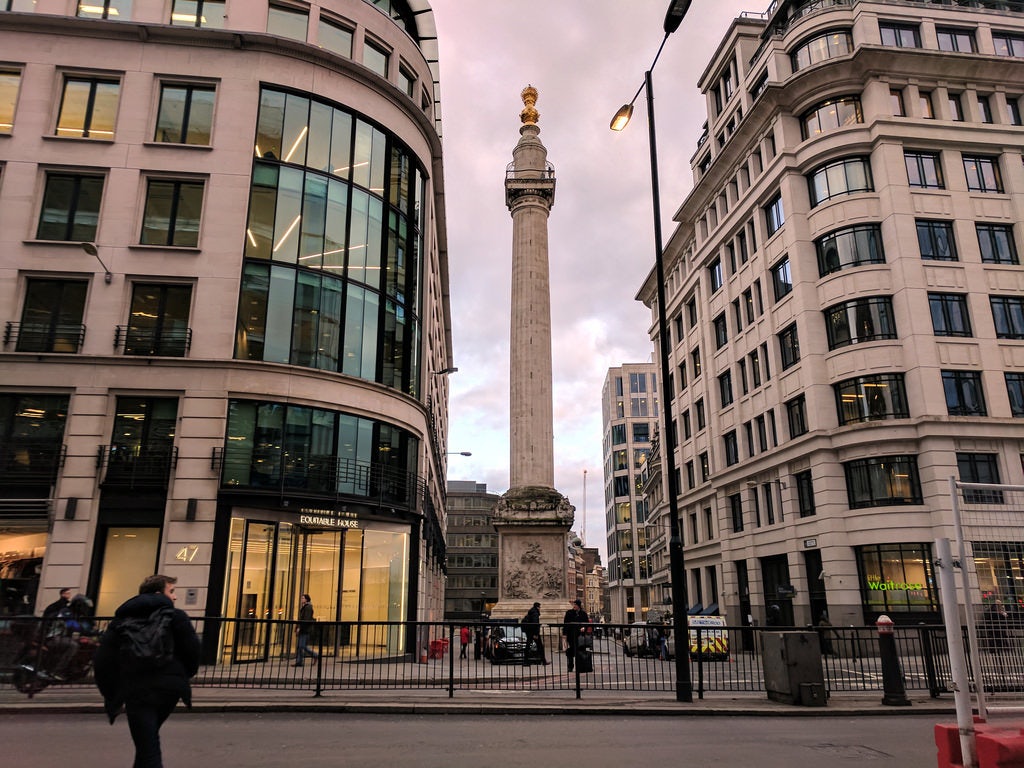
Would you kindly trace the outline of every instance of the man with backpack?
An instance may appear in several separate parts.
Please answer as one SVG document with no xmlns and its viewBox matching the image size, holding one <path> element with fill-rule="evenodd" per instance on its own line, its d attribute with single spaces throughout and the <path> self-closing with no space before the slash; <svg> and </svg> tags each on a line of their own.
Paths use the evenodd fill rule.
<svg viewBox="0 0 1024 768">
<path fill-rule="evenodd" d="M 114 619 L 101 639 L 94 663 L 96 684 L 104 698 L 107 713 L 112 724 L 123 703 L 136 752 L 133 768 L 162 768 L 159 730 L 180 699 L 190 708 L 191 704 L 190 678 L 198 671 L 200 652 L 199 640 L 186 612 L 174 608 L 176 578 L 158 574 L 146 578 L 140 586 L 138 595 L 125 602 L 116 610 Z"/>
</svg>

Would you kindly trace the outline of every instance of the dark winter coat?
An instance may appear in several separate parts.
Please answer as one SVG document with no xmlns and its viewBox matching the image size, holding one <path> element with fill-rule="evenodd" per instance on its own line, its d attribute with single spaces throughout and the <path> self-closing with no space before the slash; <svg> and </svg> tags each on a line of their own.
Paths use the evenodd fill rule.
<svg viewBox="0 0 1024 768">
<path fill-rule="evenodd" d="M 119 650 L 111 632 L 103 634 L 94 661 L 94 671 L 96 684 L 105 701 L 105 706 L 112 723 L 124 702 L 137 693 L 153 689 L 174 692 L 187 706 L 191 707 L 191 690 L 189 681 L 198 671 L 200 656 L 200 642 L 188 616 L 184 611 L 175 609 L 170 628 L 174 642 L 174 659 L 158 669 L 147 673 L 122 668 Z M 115 611 L 115 621 L 120 618 L 146 618 L 160 608 L 173 607 L 173 601 L 167 596 L 158 593 L 137 595 L 124 603 Z"/>
<path fill-rule="evenodd" d="M 537 607 L 532 607 L 523 619 L 521 623 L 523 631 L 529 639 L 540 635 L 540 611 Z"/>
</svg>

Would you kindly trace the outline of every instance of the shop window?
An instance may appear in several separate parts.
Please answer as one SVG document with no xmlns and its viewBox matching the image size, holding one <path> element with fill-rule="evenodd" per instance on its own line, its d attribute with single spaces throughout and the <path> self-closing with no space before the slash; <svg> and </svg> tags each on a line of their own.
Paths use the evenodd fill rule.
<svg viewBox="0 0 1024 768">
<path fill-rule="evenodd" d="M 104 181 L 103 177 L 69 173 L 47 172 L 45 181 L 42 204 L 36 238 L 42 240 L 81 242 L 95 241 Z"/>
<path fill-rule="evenodd" d="M 118 106 L 120 85 L 118 81 L 105 79 L 73 76 L 66 76 L 64 83 L 56 131 L 56 136 L 113 140 L 114 136 L 114 127 Z"/>
<path fill-rule="evenodd" d="M 1024 298 L 1017 296 L 990 296 L 990 302 L 997 338 L 1019 340 L 1024 339 Z"/>
<path fill-rule="evenodd" d="M 225 28 L 225 0 L 174 0 L 171 15 L 171 24 L 204 28 L 221 29 Z"/>
<path fill-rule="evenodd" d="M 215 91 L 213 87 L 182 84 L 165 84 L 161 85 L 160 101 L 154 141 L 160 142 L 208 146 L 210 142 L 213 122 L 213 114 Z"/>
<path fill-rule="evenodd" d="M 870 624 L 881 614 L 893 615 L 908 614 L 938 614 L 940 609 L 936 579 L 933 570 L 930 548 L 926 543 L 899 543 L 868 545 L 855 547 L 862 601 L 867 620 Z"/>
<path fill-rule="evenodd" d="M 835 197 L 869 191 L 873 190 L 869 159 L 866 156 L 835 161 L 814 170 L 807 176 L 812 207 Z"/>
<path fill-rule="evenodd" d="M 916 151 L 904 151 L 909 186 L 913 188 L 934 189 L 945 189 L 940 161 L 940 157 L 938 153 Z"/>
<path fill-rule="evenodd" d="M 198 247 L 199 229 L 205 184 L 201 181 L 191 181 L 160 179 L 148 179 L 143 221 L 140 243 L 144 245 L 156 245 L 180 247 Z"/>
<path fill-rule="evenodd" d="M 922 503 L 922 499 L 916 457 L 904 455 L 865 458 L 843 463 L 847 488 L 848 502 L 851 509 L 895 505 L 916 505 Z"/>
<path fill-rule="evenodd" d="M 120 21 L 131 21 L 131 0 L 87 0 L 78 2 L 77 14 L 79 17 Z"/>
<path fill-rule="evenodd" d="M 0 71 L 0 134 L 10 134 L 13 129 L 13 124 L 21 77 L 20 72 Z"/>
<path fill-rule="evenodd" d="M 921 258 L 927 260 L 950 261 L 957 261 L 958 257 L 953 228 L 953 223 L 949 221 L 924 220 L 918 219 L 916 223 L 917 236 Z"/>
<path fill-rule="evenodd" d="M 828 342 L 828 348 L 832 350 L 854 344 L 886 339 L 896 339 L 897 335 L 891 297 L 879 296 L 852 300 L 835 305 L 823 311 Z"/>
<path fill-rule="evenodd" d="M 17 329 L 15 350 L 21 352 L 41 352 L 76 353 L 80 351 L 85 332 L 83 321 L 88 282 L 80 280 L 28 278 L 26 285 L 26 292 L 20 323 Z"/>
<path fill-rule="evenodd" d="M 934 333 L 938 336 L 956 336 L 969 337 L 973 335 L 970 320 L 966 294 L 929 293 L 928 298 Z"/>
<path fill-rule="evenodd" d="M 1012 225 L 975 223 L 982 262 L 996 264 L 1019 264 L 1019 261 L 1014 238 Z"/>
<path fill-rule="evenodd" d="M 952 416 L 986 416 L 987 412 L 982 384 L 981 373 L 976 371 L 956 370 L 943 370 L 941 373 L 948 414 Z"/>
<path fill-rule="evenodd" d="M 837 230 L 815 240 L 820 277 L 843 270 L 873 263 L 886 263 L 880 228 L 877 224 L 867 224 L 848 227 Z"/>
<path fill-rule="evenodd" d="M 910 418 L 904 382 L 904 375 L 900 373 L 866 375 L 844 380 L 833 385 L 836 399 L 838 422 L 842 425 L 878 420 Z"/>
<path fill-rule="evenodd" d="M 279 6 L 271 4 L 268 10 L 267 33 L 304 42 L 307 38 L 309 16 L 308 12 L 289 6 Z"/>
</svg>

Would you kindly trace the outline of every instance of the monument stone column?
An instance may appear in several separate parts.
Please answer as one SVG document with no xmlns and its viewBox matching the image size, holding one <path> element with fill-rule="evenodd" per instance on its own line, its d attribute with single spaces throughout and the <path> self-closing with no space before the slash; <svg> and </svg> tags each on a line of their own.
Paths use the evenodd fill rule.
<svg viewBox="0 0 1024 768">
<path fill-rule="evenodd" d="M 490 615 L 495 618 L 521 619 L 536 600 L 542 604 L 541 618 L 544 623 L 560 623 L 569 600 L 567 534 L 574 521 L 574 507 L 554 487 L 551 325 L 547 222 L 554 200 L 555 174 L 539 135 L 536 89 L 529 85 L 521 93 L 524 107 L 520 114 L 520 137 L 505 175 L 506 202 L 513 220 L 510 364 L 510 487 L 497 504 L 492 518 L 499 537 L 499 598 Z"/>
</svg>

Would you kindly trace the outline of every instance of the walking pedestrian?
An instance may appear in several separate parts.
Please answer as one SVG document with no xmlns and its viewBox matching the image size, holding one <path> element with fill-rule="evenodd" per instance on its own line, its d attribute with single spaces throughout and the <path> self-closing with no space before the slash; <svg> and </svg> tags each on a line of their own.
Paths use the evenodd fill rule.
<svg viewBox="0 0 1024 768">
<path fill-rule="evenodd" d="M 589 615 L 583 610 L 580 599 L 576 599 L 571 602 L 571 607 L 565 613 L 563 619 L 562 634 L 564 639 L 565 651 L 567 659 L 567 669 L 570 673 L 574 671 L 578 643 L 581 633 L 589 622 Z"/>
<path fill-rule="evenodd" d="M 530 647 L 531 643 L 535 643 L 536 650 L 533 654 L 540 658 L 540 662 L 545 666 L 551 664 L 546 658 L 546 651 L 541 637 L 540 622 L 540 613 L 541 603 L 535 602 L 524 618 L 521 623 L 527 642 L 524 652 L 524 665 L 529 666 L 531 655 Z"/>
<path fill-rule="evenodd" d="M 459 659 L 468 659 L 467 653 L 468 647 L 471 641 L 472 634 L 468 626 L 462 626 L 460 630 L 460 652 Z"/>
<path fill-rule="evenodd" d="M 320 658 L 318 653 L 309 649 L 308 644 L 314 625 L 314 611 L 309 594 L 303 593 L 300 597 L 300 606 L 296 631 L 296 660 L 293 666 L 302 667 L 306 656 L 316 659 Z"/>
<path fill-rule="evenodd" d="M 60 589 L 59 598 L 44 609 L 42 614 L 43 618 L 57 618 L 61 612 L 67 610 L 70 606 L 73 589 L 69 587 Z"/>
<path fill-rule="evenodd" d="M 190 678 L 198 671 L 200 652 L 199 640 L 187 614 L 174 607 L 176 578 L 158 574 L 146 578 L 140 586 L 138 595 L 123 603 L 116 611 L 114 620 L 102 639 L 94 661 L 95 681 L 104 699 L 106 711 L 112 725 L 123 704 L 135 748 L 134 768 L 163 768 L 159 730 L 180 699 L 191 708 Z M 143 664 L 124 652 L 119 643 L 118 623 L 130 620 L 157 621 L 153 614 L 170 612 L 169 622 L 163 625 L 164 639 L 158 642 L 164 649 L 173 645 L 173 655 L 150 664 Z"/>
</svg>

